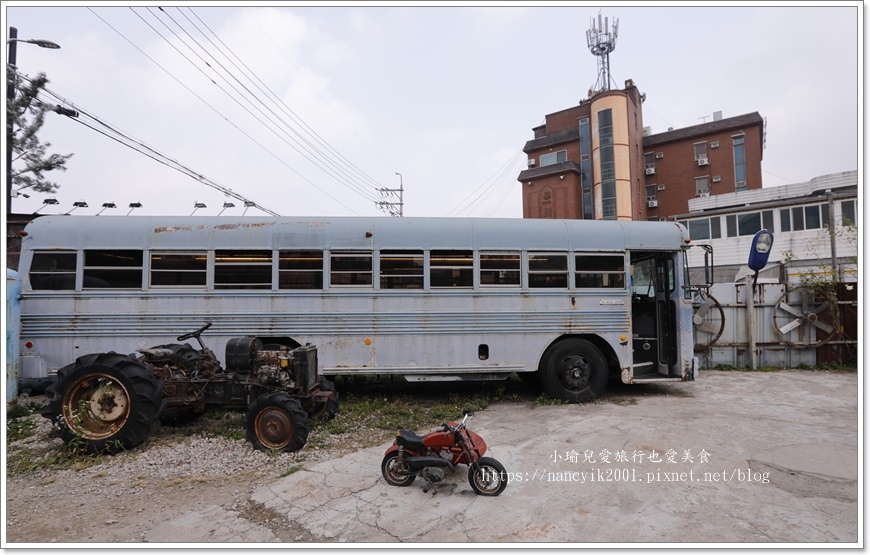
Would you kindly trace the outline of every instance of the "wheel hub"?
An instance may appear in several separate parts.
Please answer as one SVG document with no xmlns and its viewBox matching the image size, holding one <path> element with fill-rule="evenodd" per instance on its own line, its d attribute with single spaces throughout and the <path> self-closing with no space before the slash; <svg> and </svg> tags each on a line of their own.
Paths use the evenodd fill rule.
<svg viewBox="0 0 870 555">
<path fill-rule="evenodd" d="M 271 448 L 277 448 L 281 447 L 287 443 L 292 429 L 292 424 L 288 415 L 283 411 L 277 410 L 265 410 L 260 416 L 258 430 L 258 434 L 262 443 Z"/>
<path fill-rule="evenodd" d="M 563 361 L 564 372 L 562 374 L 562 378 L 565 385 L 570 389 L 576 390 L 586 386 L 589 382 L 591 378 L 591 365 L 586 358 L 576 355 L 571 355 Z"/>
<path fill-rule="evenodd" d="M 128 405 L 123 390 L 113 383 L 98 388 L 91 393 L 89 404 L 91 413 L 98 419 L 104 422 L 113 422 L 124 416 L 127 412 Z"/>
</svg>

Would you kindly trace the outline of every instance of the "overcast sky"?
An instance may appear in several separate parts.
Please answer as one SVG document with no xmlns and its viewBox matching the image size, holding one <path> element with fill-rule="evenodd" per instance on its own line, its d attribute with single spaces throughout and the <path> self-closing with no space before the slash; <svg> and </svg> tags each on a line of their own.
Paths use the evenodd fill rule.
<svg viewBox="0 0 870 555">
<path fill-rule="evenodd" d="M 18 43 L 17 66 L 24 75 L 48 74 L 48 89 L 82 111 L 79 121 L 49 113 L 41 135 L 57 153 L 74 153 L 64 173 L 55 172 L 58 206 L 43 206 L 44 194 L 13 199 L 13 212 L 61 213 L 81 199 L 90 205 L 72 214 L 95 214 L 106 201 L 118 205 L 102 214 L 126 215 L 130 202 L 142 202 L 135 214 L 191 215 L 196 201 L 206 204 L 196 215 L 216 215 L 227 201 L 236 204 L 222 215 L 242 215 L 241 202 L 88 128 L 101 121 L 240 195 L 284 216 L 379 215 L 376 189 L 397 189 L 404 184 L 405 216 L 522 217 L 521 188 L 516 178 L 527 160 L 521 150 L 545 115 L 577 105 L 597 79 L 596 58 L 588 51 L 585 32 L 598 14 L 619 20 L 619 40 L 611 57 L 612 75 L 619 89 L 630 78 L 646 96 L 642 122 L 656 133 L 709 121 L 716 110 L 729 117 L 757 111 L 768 122 L 762 168 L 765 187 L 806 181 L 816 176 L 859 169 L 863 93 L 858 51 L 864 47 L 861 3 L 763 7 L 750 4 L 713 7 L 638 7 L 625 4 L 576 4 L 545 7 L 365 7 L 319 6 L 219 7 L 193 3 L 185 7 L 50 7 L 4 2 L 4 27 L 17 27 L 19 39 L 47 39 L 62 45 L 59 51 Z M 246 215 L 265 215 L 254 207 Z"/>
</svg>

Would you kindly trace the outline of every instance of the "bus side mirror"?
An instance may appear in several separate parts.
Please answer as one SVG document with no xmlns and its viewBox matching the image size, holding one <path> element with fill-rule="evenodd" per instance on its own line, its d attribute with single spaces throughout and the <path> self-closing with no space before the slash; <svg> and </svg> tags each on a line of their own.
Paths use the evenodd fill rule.
<svg viewBox="0 0 870 555">
<path fill-rule="evenodd" d="M 764 229 L 756 233 L 753 239 L 748 262 L 749 268 L 757 273 L 767 265 L 774 238 L 773 233 L 768 230 Z"/>
</svg>

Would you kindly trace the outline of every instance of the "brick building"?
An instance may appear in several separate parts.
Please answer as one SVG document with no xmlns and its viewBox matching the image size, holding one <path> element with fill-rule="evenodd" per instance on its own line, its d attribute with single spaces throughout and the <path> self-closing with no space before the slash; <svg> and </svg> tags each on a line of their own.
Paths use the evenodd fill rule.
<svg viewBox="0 0 870 555">
<path fill-rule="evenodd" d="M 533 129 L 534 138 L 526 143 L 523 150 L 529 157 L 528 168 L 519 174 L 523 195 L 523 218 L 658 220 L 687 212 L 689 198 L 761 188 L 761 164 L 764 135 L 764 122 L 758 112 L 725 119 L 717 112 L 711 122 L 656 134 L 643 127 L 642 105 L 646 98 L 629 79 L 622 90 L 605 90 L 592 94 L 576 106 L 547 115 L 544 124 Z"/>
</svg>

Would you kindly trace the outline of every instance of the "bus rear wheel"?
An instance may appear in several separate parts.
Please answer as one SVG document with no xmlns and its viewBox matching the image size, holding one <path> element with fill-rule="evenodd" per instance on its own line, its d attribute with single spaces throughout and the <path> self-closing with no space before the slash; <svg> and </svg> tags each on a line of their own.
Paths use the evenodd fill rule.
<svg viewBox="0 0 870 555">
<path fill-rule="evenodd" d="M 598 348 L 589 341 L 581 339 L 571 339 L 555 344 L 546 355 L 541 375 L 541 383 L 545 392 L 553 398 L 573 403 L 587 402 L 597 398 L 606 388 L 609 376 L 606 360 Z"/>
<path fill-rule="evenodd" d="M 55 423 L 61 438 L 65 443 L 96 453 L 113 453 L 140 445 L 156 425 L 164 406 L 163 394 L 163 382 L 154 375 L 151 366 L 117 353 L 99 353 L 79 357 L 76 362 L 58 370 L 58 379 L 46 392 L 52 397 L 42 415 Z"/>
</svg>

